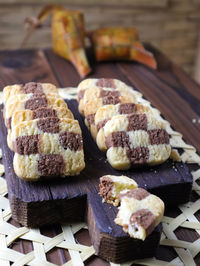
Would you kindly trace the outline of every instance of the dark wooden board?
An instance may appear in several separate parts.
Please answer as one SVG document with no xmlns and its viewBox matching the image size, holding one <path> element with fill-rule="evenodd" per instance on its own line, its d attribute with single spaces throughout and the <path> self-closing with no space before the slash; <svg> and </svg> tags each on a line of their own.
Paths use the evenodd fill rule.
<svg viewBox="0 0 200 266">
<path fill-rule="evenodd" d="M 110 204 L 104 203 L 102 205 L 102 200 L 100 196 L 96 193 L 88 193 L 87 221 L 88 227 L 91 240 L 97 254 L 101 257 L 107 260 L 112 261 L 119 263 L 133 259 L 146 258 L 154 256 L 158 247 L 161 235 L 163 225 L 159 224 L 151 234 L 144 241 L 131 238 L 122 230 L 122 227 L 115 224 L 114 220 L 117 214 L 117 207 L 111 206 Z"/>
<path fill-rule="evenodd" d="M 138 169 L 132 169 L 128 171 L 118 171 L 112 168 L 107 161 L 105 155 L 97 147 L 88 130 L 84 124 L 83 119 L 78 112 L 77 103 L 75 100 L 67 101 L 69 107 L 75 116 L 79 121 L 82 130 L 84 146 L 85 158 L 86 166 L 79 176 L 60 178 L 53 180 L 49 180 L 34 182 L 30 182 L 19 179 L 14 173 L 12 165 L 13 158 L 13 154 L 8 148 L 6 142 L 7 132 L 3 122 L 2 111 L 0 117 L 2 146 L 6 180 L 8 185 L 9 195 L 13 216 L 16 220 L 24 225 L 33 227 L 52 223 L 65 221 L 66 222 L 79 220 L 83 219 L 84 214 L 84 210 L 83 206 L 88 193 L 98 191 L 99 179 L 102 175 L 109 174 L 117 175 L 124 174 L 134 179 L 138 185 L 159 196 L 163 199 L 166 205 L 183 203 L 188 201 L 190 195 L 192 183 L 192 177 L 190 172 L 186 165 L 182 163 L 175 163 L 168 161 L 161 165 L 149 168 L 149 167 Z M 41 213 L 46 214 L 41 216 Z"/>
<path fill-rule="evenodd" d="M 92 77 L 102 77 L 119 78 L 129 84 L 138 88 L 156 107 L 160 109 L 163 114 L 176 129 L 184 134 L 185 139 L 199 149 L 198 133 L 199 125 L 192 123 L 192 118 L 197 118 L 199 114 L 198 111 L 198 103 L 194 100 L 199 98 L 199 86 L 194 82 L 181 70 L 160 53 L 154 50 L 159 64 L 159 71 L 153 71 L 139 64 L 125 63 L 102 63 L 95 66 L 93 74 L 89 75 Z M 22 83 L 30 81 L 51 82 L 61 87 L 70 86 L 76 86 L 81 80 L 71 65 L 48 50 L 44 54 L 40 51 L 19 51 L 7 52 L 0 53 L 0 86 L 3 88 L 6 84 Z M 174 257 L 173 252 L 165 251 L 161 250 L 157 256 L 162 259 L 161 255 L 169 259 Z M 58 211 L 59 200 L 51 202 L 58 217 L 60 214 L 60 210 Z M 47 228 L 42 229 L 50 235 L 55 235 L 53 226 L 51 230 Z M 94 154 L 89 152 L 85 159 L 92 164 L 94 164 L 90 156 Z M 91 177 L 90 187 L 96 188 L 96 180 Z M 96 165 L 90 171 L 91 176 L 96 173 Z M 86 200 L 80 197 L 81 206 L 85 206 Z M 176 104 L 171 105 L 171 97 L 176 99 Z M 91 137 L 86 147 L 89 151 L 89 146 L 92 142 Z M 61 215 L 66 203 L 63 199 L 63 205 L 61 208 Z M 183 117 L 185 107 L 187 107 L 187 114 Z M 150 86 L 152 78 L 154 86 Z M 185 168 L 180 167 L 179 170 L 184 170 Z M 25 250 L 30 248 L 25 245 Z M 52 197 L 52 192 L 48 191 L 50 195 Z M 44 207 L 47 201 L 43 201 Z M 35 212 L 38 206 L 35 204 Z M 150 75 L 148 79 L 144 77 Z M 38 185 L 42 188 L 43 184 Z M 86 130 L 86 136 L 89 134 Z M 101 262 L 103 266 L 106 263 Z M 55 182 L 53 187 L 56 187 Z M 103 174 L 103 169 L 99 169 L 101 170 Z M 183 124 L 181 120 L 183 118 Z M 191 241 L 193 239 L 191 235 Z M 24 250 L 23 246 L 21 249 Z M 194 103 L 196 103 L 195 108 Z M 184 240 L 184 232 L 183 237 Z"/>
<path fill-rule="evenodd" d="M 3 123 L 3 119 L 2 112 L 0 112 L 0 119 L 1 125 L 0 136 L 2 143 L 3 158 L 5 167 L 5 175 L 8 187 L 8 192 L 13 218 L 20 223 L 26 226 L 33 227 L 60 222 L 66 222 L 83 221 L 87 215 L 88 227 L 92 242 L 96 250 L 96 254 L 106 259 L 118 263 L 131 259 L 150 257 L 154 256 L 158 246 L 161 234 L 161 226 L 155 229 L 153 233 L 144 241 L 136 240 L 131 239 L 127 234 L 123 232 L 122 228 L 114 223 L 117 212 L 117 208 L 107 203 L 102 204 L 102 200 L 98 193 L 99 177 L 105 174 L 121 174 L 121 172 L 115 170 L 110 167 L 106 160 L 105 155 L 100 152 L 83 123 L 83 119 L 79 117 L 83 134 L 86 163 L 86 168 L 79 176 L 62 179 L 34 182 L 29 182 L 19 179 L 14 173 L 12 165 L 13 154 L 8 148 L 6 142 L 6 129 Z M 180 203 L 188 201 L 191 189 L 192 182 L 192 178 L 189 170 L 185 164 L 168 162 L 157 167 L 142 169 L 135 169 L 128 171 L 123 171 L 122 173 L 134 178 L 140 186 L 161 197 L 168 204 Z M 77 116 L 78 115 L 77 104 L 74 100 L 67 103 Z"/>
</svg>

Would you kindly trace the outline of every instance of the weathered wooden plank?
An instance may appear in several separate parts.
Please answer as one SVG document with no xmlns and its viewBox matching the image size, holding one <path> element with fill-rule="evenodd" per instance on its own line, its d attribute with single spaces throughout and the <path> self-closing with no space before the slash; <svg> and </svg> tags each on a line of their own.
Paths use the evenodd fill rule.
<svg viewBox="0 0 200 266">
<path fill-rule="evenodd" d="M 98 185 L 98 178 L 108 172 L 115 174 L 119 174 L 116 170 L 112 169 L 104 159 L 104 154 L 100 152 L 84 124 L 83 119 L 80 115 L 77 108 L 77 102 L 73 100 L 68 102 L 68 106 L 73 110 L 75 117 L 79 120 L 83 133 L 85 151 L 86 167 L 79 177 L 73 177 L 60 180 L 56 182 L 52 181 L 47 183 L 48 184 L 46 188 L 44 182 L 31 183 L 16 179 L 11 170 L 8 179 L 12 182 L 18 182 L 18 186 L 12 187 L 10 195 L 15 206 L 17 198 L 23 201 L 25 208 L 29 208 L 29 203 L 33 214 L 37 216 L 39 205 L 47 211 L 51 209 L 50 216 L 47 214 L 39 219 L 32 219 L 24 214 L 21 222 L 32 226 L 32 222 L 39 224 L 53 222 L 59 219 L 63 220 L 70 216 L 74 220 L 83 218 L 84 208 L 80 209 L 81 203 L 85 204 L 86 195 L 89 191 L 93 191 Z M 34 53 L 27 51 L 23 53 L 13 52 L 10 58 L 4 54 L 0 55 L 2 59 L 1 76 L 10 83 L 12 74 L 13 81 L 17 79 L 23 82 L 23 74 L 25 81 L 29 77 L 30 80 L 45 80 L 51 81 L 55 79 L 45 60 L 42 52 Z M 178 182 L 188 196 L 191 188 L 190 176 L 186 169 L 186 176 L 177 176 L 175 171 L 171 170 L 170 164 L 167 163 L 156 168 L 156 172 L 149 172 L 146 168 L 141 173 L 133 170 L 124 172 L 126 174 L 135 178 L 140 186 L 148 188 L 158 194 L 160 185 L 165 189 L 160 178 L 160 176 L 167 176 L 165 171 L 171 171 L 170 178 L 166 178 L 166 183 L 167 195 L 171 194 L 170 203 L 178 193 L 175 186 Z M 76 86 L 80 80 L 78 75 L 72 65 L 52 53 L 47 52 L 49 62 L 55 75 L 62 86 Z M 131 81 L 113 63 L 109 64 L 101 64 L 95 67 L 95 74 L 90 75 L 92 77 L 96 76 L 101 77 L 113 77 L 128 81 L 131 86 Z M 12 164 L 12 153 L 6 150 L 6 131 L 3 127 L 3 148 L 6 158 L 5 164 L 7 170 Z M 47 190 L 46 195 L 44 192 L 37 200 L 34 193 L 29 195 L 28 193 L 22 194 L 25 189 L 19 190 L 18 188 L 25 186 L 27 190 Z M 167 197 L 163 194 L 162 188 L 161 193 L 164 200 L 169 202 Z M 149 184 L 146 180 L 147 176 L 152 180 Z M 10 69 L 8 76 L 7 63 Z M 95 162 L 95 170 L 93 166 L 91 162 Z M 50 203 L 52 199 L 56 202 L 54 204 Z M 24 68 L 20 67 L 23 61 Z M 19 219 L 17 212 L 15 217 Z M 11 57 L 15 61 L 10 61 Z M 40 61 L 37 63 L 36 57 Z M 32 73 L 30 79 L 30 70 Z M 183 199 L 186 200 L 185 194 Z M 37 76 L 39 72 L 41 76 Z M 160 175 L 156 175 L 158 171 Z M 27 66 L 27 71 L 24 70 Z"/>
<path fill-rule="evenodd" d="M 138 258 L 145 258 L 152 257 L 152 253 L 154 255 L 158 244 L 160 240 L 160 233 L 162 230 L 161 225 L 155 228 L 151 235 L 150 235 L 143 241 L 137 241 L 136 239 L 130 238 L 124 232 L 121 227 L 116 225 L 114 221 L 117 213 L 117 208 L 111 205 L 106 203 L 102 203 L 101 197 L 96 193 L 92 193 L 88 195 L 88 204 L 87 219 L 88 227 L 91 239 L 97 255 L 108 260 L 114 261 L 115 263 L 119 263 L 133 259 Z M 101 213 L 109 213 L 109 217 L 105 216 L 102 217 Z M 116 250 L 116 246 L 117 248 L 117 253 Z"/>
<path fill-rule="evenodd" d="M 99 177 L 108 174 L 118 175 L 119 172 L 112 168 L 107 162 L 104 154 L 100 152 L 87 129 L 83 124 L 83 120 L 78 113 L 77 108 L 77 103 L 73 100 L 68 102 L 69 107 L 73 112 L 76 118 L 78 118 L 82 129 L 84 144 L 86 167 L 82 173 L 76 177 L 67 177 L 63 179 L 58 179 L 46 181 L 28 182 L 17 178 L 14 172 L 12 164 L 13 154 L 8 148 L 6 142 L 6 130 L 3 124 L 3 117 L 1 112 L 0 115 L 1 126 L 0 137 L 2 144 L 3 157 L 5 168 L 5 174 L 8 186 L 9 197 L 12 211 L 12 217 L 23 225 L 33 227 L 45 224 L 51 224 L 57 222 L 64 222 L 79 221 L 84 219 L 86 204 L 86 195 L 90 192 L 98 191 Z M 127 175 L 135 180 L 139 186 L 151 191 L 162 198 L 167 205 L 186 202 L 189 198 L 192 182 L 192 177 L 187 168 L 184 164 L 174 164 L 171 162 L 168 162 L 152 168 L 134 169 L 127 171 L 120 171 L 121 174 Z M 184 173 L 181 173 L 177 170 L 180 166 L 184 168 Z"/>
<path fill-rule="evenodd" d="M 0 87 L 1 89 L 8 84 L 25 83 L 31 81 L 51 82 L 56 85 L 58 85 L 57 81 L 53 74 L 43 53 L 41 50 L 25 50 L 23 51 L 19 50 L 14 51 L 6 51 L 0 53 L 0 70 L 2 74 L 0 80 Z M 29 55 L 32 54 L 32 56 Z"/>
</svg>

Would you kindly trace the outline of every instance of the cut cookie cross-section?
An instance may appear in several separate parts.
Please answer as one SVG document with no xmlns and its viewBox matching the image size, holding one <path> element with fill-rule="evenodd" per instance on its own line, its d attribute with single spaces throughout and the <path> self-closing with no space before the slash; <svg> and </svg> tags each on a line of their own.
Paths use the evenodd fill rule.
<svg viewBox="0 0 200 266">
<path fill-rule="evenodd" d="M 106 176 L 104 176 L 100 178 L 99 193 L 103 199 L 103 202 L 111 203 L 116 206 L 119 204 L 120 198 L 119 200 L 118 195 L 122 190 L 124 193 L 129 189 L 134 189 L 138 187 L 137 183 L 132 179 L 126 176 L 104 175 Z"/>
<path fill-rule="evenodd" d="M 152 194 L 141 188 L 137 188 L 133 190 L 129 190 L 124 193 L 119 194 L 120 200 L 120 204 L 119 211 L 115 220 L 115 223 L 123 227 L 123 230 L 128 233 L 132 237 L 138 239 L 144 240 L 150 234 L 151 234 L 155 227 L 161 222 L 164 212 L 164 204 L 162 200 L 158 197 Z"/>
</svg>

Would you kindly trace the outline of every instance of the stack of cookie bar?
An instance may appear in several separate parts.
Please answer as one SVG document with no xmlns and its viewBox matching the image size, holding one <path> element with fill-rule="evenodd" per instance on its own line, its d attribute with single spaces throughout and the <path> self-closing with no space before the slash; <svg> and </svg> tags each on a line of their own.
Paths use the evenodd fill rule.
<svg viewBox="0 0 200 266">
<path fill-rule="evenodd" d="M 136 182 L 132 179 L 125 176 L 119 176 L 107 175 L 100 178 L 99 193 L 102 197 L 104 202 L 110 203 L 116 206 L 120 205 L 115 222 L 118 225 L 122 226 L 123 230 L 128 233 L 131 237 L 143 240 L 150 234 L 161 221 L 164 213 L 164 204 L 162 200 L 158 197 L 148 192 L 143 188 L 139 188 Z"/>
<path fill-rule="evenodd" d="M 165 129 L 164 124 L 156 119 L 150 107 L 140 104 L 142 95 L 138 92 L 129 87 L 124 83 L 115 79 L 88 79 L 81 82 L 78 87 L 78 92 L 79 112 L 85 116 L 85 123 L 90 130 L 93 137 L 96 141 L 99 149 L 106 152 L 107 158 L 112 167 L 119 170 L 126 170 L 134 166 L 146 164 L 150 165 L 154 165 L 162 163 L 168 159 L 171 153 L 171 148 L 169 142 L 169 136 Z"/>
<path fill-rule="evenodd" d="M 9 148 L 15 152 L 13 162 L 14 170 L 17 176 L 26 180 L 37 180 L 41 177 L 47 177 L 66 176 L 77 175 L 85 166 L 84 159 L 82 135 L 78 121 L 75 120 L 65 101 L 59 96 L 57 88 L 51 84 L 30 82 L 24 85 L 14 85 L 5 87 L 3 91 L 4 99 L 4 116 L 5 124 L 8 130 L 7 141 Z"/>
</svg>

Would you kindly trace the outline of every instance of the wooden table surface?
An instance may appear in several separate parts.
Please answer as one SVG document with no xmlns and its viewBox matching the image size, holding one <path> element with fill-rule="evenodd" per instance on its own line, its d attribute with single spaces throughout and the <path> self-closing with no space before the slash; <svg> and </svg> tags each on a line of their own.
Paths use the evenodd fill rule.
<svg viewBox="0 0 200 266">
<path fill-rule="evenodd" d="M 199 136 L 200 128 L 200 86 L 193 81 L 181 68 L 172 63 L 168 58 L 152 47 L 148 45 L 148 49 L 154 53 L 158 63 L 158 70 L 154 71 L 140 64 L 123 62 L 113 63 L 112 62 L 95 64 L 91 57 L 91 63 L 93 72 L 88 76 L 92 78 L 118 78 L 139 90 L 143 93 L 144 97 L 151 101 L 152 105 L 159 109 L 164 117 L 168 120 L 175 129 L 183 134 L 183 137 L 186 142 L 196 147 L 197 150 L 200 154 L 200 140 Z M 16 51 L 6 51 L 0 52 L 0 87 L 2 91 L 4 86 L 17 83 L 25 83 L 30 81 L 41 82 L 49 82 L 54 84 L 58 87 L 76 87 L 81 80 L 76 71 L 70 63 L 59 57 L 50 50 L 39 51 L 37 50 L 18 50 Z M 54 249 L 47 253 L 48 260 L 59 265 L 70 259 L 67 251 Z M 158 251 L 156 257 L 163 260 L 170 261 L 177 256 L 175 252 L 172 248 L 161 246 Z M 197 235 L 190 233 L 190 230 L 185 229 L 181 229 L 176 232 L 177 237 L 183 240 L 192 241 L 196 239 Z M 28 241 L 21 241 L 13 244 L 13 249 L 25 253 L 33 249 Z M 50 236 L 56 236 L 61 230 L 59 225 L 55 225 L 41 228 L 41 232 L 45 235 Z M 84 230 L 77 234 L 77 240 L 82 244 L 91 245 L 87 230 Z M 108 263 L 95 256 L 87 261 L 86 265 L 108 265 Z M 167 215 L 176 216 L 178 213 L 178 209 L 167 210 Z M 196 263 L 200 265 L 200 255 L 195 258 Z M 197 196 L 195 193 L 190 200 L 196 200 Z M 16 225 L 16 222 L 12 220 L 11 223 Z"/>
</svg>

